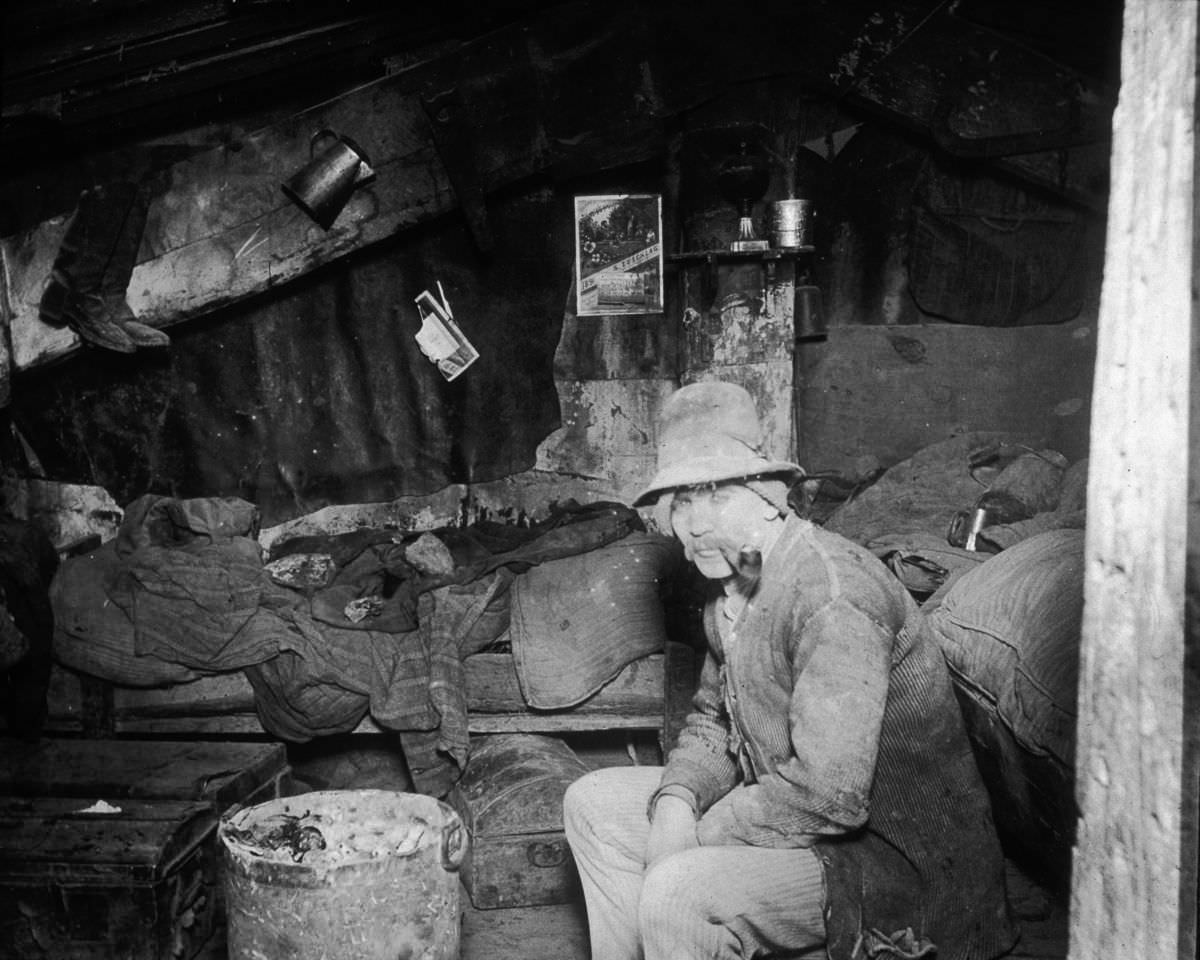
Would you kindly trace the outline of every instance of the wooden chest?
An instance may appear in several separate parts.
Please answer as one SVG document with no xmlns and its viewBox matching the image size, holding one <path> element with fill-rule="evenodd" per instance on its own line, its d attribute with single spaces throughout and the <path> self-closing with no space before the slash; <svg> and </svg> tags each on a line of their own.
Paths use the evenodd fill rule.
<svg viewBox="0 0 1200 960">
<path fill-rule="evenodd" d="M 562 799 L 567 786 L 589 770 L 567 745 L 553 737 L 525 734 L 506 734 L 474 738 L 469 763 L 452 798 L 471 835 L 471 848 L 463 868 L 463 882 L 475 907 L 482 909 L 564 903 L 578 896 L 578 874 L 563 831 Z"/>
<path fill-rule="evenodd" d="M 236 802 L 248 805 L 277 797 L 289 776 L 285 748 L 277 743 L 100 739 L 44 739 L 31 742 L 0 738 L 0 794 L 16 796 L 198 800 L 210 800 L 222 810 Z"/>
<path fill-rule="evenodd" d="M 218 872 L 219 856 L 216 829 L 221 813 L 236 803 L 253 804 L 278 796 L 288 777 L 285 750 L 281 744 L 64 739 L 29 742 L 0 739 L 0 958 L 26 960 L 192 960 L 222 939 L 224 915 Z"/>
<path fill-rule="evenodd" d="M 75 798 L 0 797 L 0 957 L 62 960 L 188 960 L 201 950 L 220 924 L 215 832 L 219 816 L 212 803 L 191 801 L 129 801 L 96 803 Z"/>
</svg>

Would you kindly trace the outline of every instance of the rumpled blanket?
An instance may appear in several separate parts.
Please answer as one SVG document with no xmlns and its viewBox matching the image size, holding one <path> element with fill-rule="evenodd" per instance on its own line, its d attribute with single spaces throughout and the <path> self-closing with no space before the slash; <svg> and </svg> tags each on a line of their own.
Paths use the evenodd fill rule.
<svg viewBox="0 0 1200 960">
<path fill-rule="evenodd" d="M 442 796 L 458 779 L 467 761 L 468 729 L 462 658 L 487 647 L 505 628 L 508 618 L 508 591 L 515 573 L 502 568 L 465 586 L 444 586 L 419 597 L 419 627 L 401 636 L 377 631 L 346 630 L 319 624 L 315 638 L 302 650 L 288 651 L 244 670 L 256 693 L 256 706 L 264 729 L 293 742 L 351 730 L 368 714 L 381 726 L 398 732 L 410 773 L 419 792 Z"/>
<path fill-rule="evenodd" d="M 1082 528 L 1085 521 L 1087 460 L 1080 460 L 1068 467 L 1061 453 L 1037 449 L 1037 439 L 1009 433 L 973 432 L 928 445 L 904 461 L 889 468 L 872 486 L 837 508 L 822 526 L 869 547 L 923 605 L 935 605 L 958 577 L 976 568 L 989 557 L 1021 541 L 1049 530 Z M 956 521 L 970 521 L 973 507 L 998 494 L 1016 511 L 1012 520 L 990 520 L 977 534 L 975 549 L 968 550 L 950 543 Z M 979 467 L 975 463 L 980 452 L 996 455 Z"/>
<path fill-rule="evenodd" d="M 434 531 L 454 561 L 441 571 L 419 568 L 408 561 L 406 550 L 420 535 L 371 530 L 281 544 L 274 559 L 298 553 L 327 558 L 329 574 L 305 585 L 287 586 L 269 576 L 256 538 L 258 515 L 254 506 L 236 498 L 178 499 L 149 495 L 132 502 L 112 549 L 66 562 L 60 572 L 77 588 L 52 591 L 62 609 L 59 645 L 87 644 L 87 630 L 98 601 L 111 614 L 103 619 L 110 633 L 128 621 L 135 661 L 167 664 L 186 675 L 244 670 L 254 688 L 260 720 L 268 732 L 293 742 L 351 729 L 368 713 L 381 726 L 398 731 L 417 790 L 442 795 L 457 779 L 466 761 L 468 735 L 461 658 L 489 645 L 507 629 L 509 618 L 509 589 L 517 573 L 543 561 L 595 549 L 643 528 L 636 511 L 619 504 L 564 505 L 544 523 L 522 528 L 495 523 Z M 64 651 L 63 661 L 87 670 L 85 655 Z M 72 603 L 86 596 L 90 610 L 72 609 Z M 107 678 L 122 683 L 109 658 Z M 78 589 L 92 579 L 101 589 Z M 71 624 L 84 634 L 73 639 Z"/>
</svg>

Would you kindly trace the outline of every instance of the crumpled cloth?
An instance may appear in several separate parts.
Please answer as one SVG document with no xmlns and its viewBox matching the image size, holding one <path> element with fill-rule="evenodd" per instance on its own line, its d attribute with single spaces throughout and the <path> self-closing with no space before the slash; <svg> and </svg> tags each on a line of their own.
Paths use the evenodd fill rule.
<svg viewBox="0 0 1200 960">
<path fill-rule="evenodd" d="M 268 565 L 293 555 L 328 558 L 333 571 L 327 582 L 305 591 L 311 618 L 337 628 L 404 633 L 418 625 L 417 600 L 421 593 L 449 584 L 467 584 L 503 566 L 519 572 L 546 561 L 584 553 L 644 529 L 636 512 L 622 504 L 600 503 L 583 505 L 570 501 L 553 510 L 547 521 L 528 527 L 482 521 L 465 528 L 449 527 L 426 533 L 400 535 L 393 531 L 370 529 L 328 536 L 302 536 L 282 542 L 269 554 Z M 432 536 L 440 540 L 454 561 L 447 573 L 426 573 L 408 560 L 409 547 Z M 353 604 L 368 600 L 374 601 L 360 620 L 347 615 Z"/>
<path fill-rule="evenodd" d="M 260 721 L 271 734 L 297 742 L 354 728 L 368 713 L 380 726 L 398 731 L 416 787 L 439 796 L 456 781 L 467 759 L 467 715 L 461 658 L 482 649 L 504 633 L 510 618 L 509 589 L 516 574 L 544 561 L 596 548 L 643 528 L 636 511 L 619 504 L 564 505 L 544 523 L 524 528 L 495 523 L 436 531 L 456 562 L 447 572 L 423 573 L 405 559 L 406 538 L 389 531 L 362 531 L 331 538 L 300 538 L 293 551 L 332 557 L 334 573 L 326 586 L 292 588 L 271 579 L 257 541 L 258 510 L 238 498 L 175 499 L 147 494 L 130 504 L 106 565 L 82 558 L 104 581 L 91 599 L 110 630 L 130 624 L 134 661 L 167 664 L 203 675 L 243 669 L 254 688 Z M 372 600 L 371 613 L 356 620 L 346 614 L 352 601 Z M 88 611 L 73 610 L 63 621 L 84 624 Z M 69 603 L 67 590 L 56 595 Z"/>
<path fill-rule="evenodd" d="M 515 573 L 502 569 L 465 587 L 444 586 L 419 597 L 419 627 L 403 634 L 341 629 L 314 624 L 313 643 L 245 669 L 254 691 L 261 724 L 271 734 L 295 742 L 351 730 L 368 714 L 382 727 L 397 731 L 416 790 L 441 796 L 457 781 L 466 765 L 469 744 L 466 697 L 462 658 L 489 645 L 503 630 L 508 618 L 507 594 Z"/>
<path fill-rule="evenodd" d="M 114 542 L 118 564 L 105 591 L 114 604 L 127 614 L 133 625 L 135 655 L 150 656 L 204 673 L 228 672 L 259 663 L 315 634 L 298 598 L 274 584 L 264 575 L 262 553 L 257 541 L 258 511 L 253 505 L 234 497 L 179 499 L 147 494 L 129 505 Z"/>
</svg>

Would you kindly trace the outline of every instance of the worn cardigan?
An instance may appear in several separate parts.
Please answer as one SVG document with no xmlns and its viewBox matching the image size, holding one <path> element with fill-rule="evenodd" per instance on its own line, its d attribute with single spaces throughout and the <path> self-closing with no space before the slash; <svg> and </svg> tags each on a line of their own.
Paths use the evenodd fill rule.
<svg viewBox="0 0 1200 960">
<path fill-rule="evenodd" d="M 909 943 L 932 942 L 940 960 L 992 958 L 1008 950 L 1015 939 L 1006 904 L 1003 861 L 985 792 L 969 746 L 942 656 L 912 598 L 876 557 L 846 539 L 792 515 L 767 556 L 755 589 L 723 642 L 716 629 L 717 601 L 708 604 L 706 626 L 710 648 L 692 713 L 667 763 L 659 792 L 685 796 L 696 805 L 700 843 L 815 848 L 825 869 L 827 949 L 833 960 L 866 955 L 864 947 L 911 928 Z"/>
</svg>

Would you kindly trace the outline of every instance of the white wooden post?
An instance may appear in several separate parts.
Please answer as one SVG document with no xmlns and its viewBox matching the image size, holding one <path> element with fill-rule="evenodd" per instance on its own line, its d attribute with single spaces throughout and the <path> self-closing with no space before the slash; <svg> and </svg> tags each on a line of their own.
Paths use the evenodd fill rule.
<svg viewBox="0 0 1200 960">
<path fill-rule="evenodd" d="M 1194 770 L 1184 772 L 1185 713 L 1185 579 L 1188 511 L 1189 425 L 1195 273 L 1195 115 L 1197 11 L 1196 0 L 1125 0 L 1120 96 L 1114 116 L 1106 263 L 1100 310 L 1090 456 L 1084 614 L 1078 723 L 1077 792 L 1081 810 L 1073 871 L 1069 957 L 1073 960 L 1115 957 L 1161 960 L 1194 960 L 1195 862 L 1195 830 L 1183 822 L 1184 811 L 1193 811 Z"/>
</svg>

